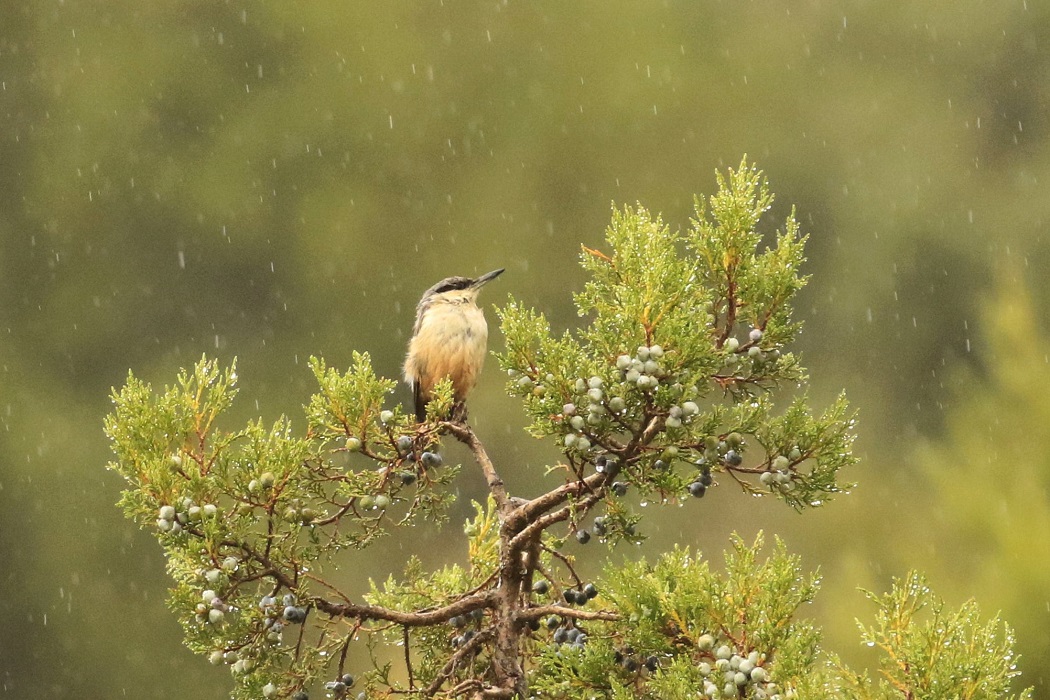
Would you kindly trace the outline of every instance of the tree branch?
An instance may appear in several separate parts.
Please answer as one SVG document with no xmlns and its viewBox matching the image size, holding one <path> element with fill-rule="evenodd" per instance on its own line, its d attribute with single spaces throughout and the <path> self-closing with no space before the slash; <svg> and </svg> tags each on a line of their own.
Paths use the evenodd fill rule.
<svg viewBox="0 0 1050 700">
<path fill-rule="evenodd" d="M 565 618 L 570 618 L 587 621 L 616 621 L 622 619 L 620 615 L 614 612 L 602 610 L 598 611 L 590 611 L 572 608 L 560 605 L 545 605 L 524 609 L 518 613 L 517 619 L 526 622 L 554 615 Z"/>
<path fill-rule="evenodd" d="M 581 498 L 572 505 L 564 506 L 558 510 L 539 517 L 523 528 L 507 544 L 512 551 L 517 551 L 546 529 L 556 523 L 569 519 L 574 510 L 581 510 L 585 512 L 601 498 L 600 493 L 593 492 Z M 605 475 L 596 475 L 602 477 Z"/>
<path fill-rule="evenodd" d="M 518 507 L 514 512 L 511 517 L 526 524 L 532 524 L 538 516 L 562 504 L 571 497 L 583 492 L 592 492 L 602 487 L 609 475 L 603 472 L 593 474 L 581 480 L 576 480 L 569 482 Z"/>
<path fill-rule="evenodd" d="M 492 606 L 496 598 L 494 593 L 467 596 L 441 608 L 412 612 L 405 612 L 377 606 L 350 604 L 340 604 L 321 599 L 314 601 L 315 608 L 334 617 L 341 617 L 390 621 L 406 627 L 429 626 L 445 622 L 455 616 L 467 614 L 473 610 Z"/>
<path fill-rule="evenodd" d="M 489 490 L 496 502 L 500 513 L 505 516 L 509 514 L 512 508 L 503 480 L 497 473 L 494 466 L 483 445 L 470 426 L 464 423 L 444 422 L 440 425 L 471 450 L 485 477 Z"/>
</svg>

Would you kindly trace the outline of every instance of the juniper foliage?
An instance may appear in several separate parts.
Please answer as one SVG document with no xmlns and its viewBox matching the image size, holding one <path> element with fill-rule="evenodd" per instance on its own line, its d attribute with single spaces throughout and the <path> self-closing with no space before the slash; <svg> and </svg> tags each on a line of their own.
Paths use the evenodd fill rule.
<svg viewBox="0 0 1050 700">
<path fill-rule="evenodd" d="M 666 502 L 689 501 L 722 484 L 777 499 L 798 510 L 819 506 L 845 489 L 838 471 L 852 463 L 853 417 L 844 397 L 816 413 L 804 392 L 806 374 L 790 346 L 799 331 L 790 306 L 802 284 L 803 237 L 792 213 L 767 247 L 757 225 L 773 200 L 762 174 L 746 162 L 718 177 L 718 193 L 697 201 L 691 228 L 678 233 L 640 206 L 615 209 L 604 252 L 584 248 L 581 261 L 591 278 L 575 300 L 584 323 L 576 333 L 553 334 L 544 316 L 512 299 L 498 310 L 506 346 L 497 356 L 531 421 L 529 433 L 556 443 L 563 457 L 534 478 L 538 493 L 509 494 L 483 443 L 467 424 L 450 421 L 452 384 L 440 383 L 422 424 L 389 399 L 396 382 L 375 375 L 368 354 L 356 354 L 345 372 L 310 359 L 319 390 L 306 403 L 306 432 L 297 432 L 288 418 L 229 430 L 221 418 L 236 396 L 236 371 L 205 358 L 161 391 L 130 375 L 105 423 L 116 457 L 111 466 L 128 481 L 120 503 L 129 517 L 157 534 L 174 581 L 169 603 L 184 627 L 187 646 L 232 671 L 234 698 L 385 697 L 720 698 L 888 697 L 894 688 L 915 687 L 916 697 L 989 697 L 1005 691 L 1012 674 L 1011 639 L 996 620 L 982 624 L 972 604 L 953 617 L 936 606 L 931 628 L 898 613 L 922 593 L 912 584 L 880 601 L 876 625 L 863 634 L 890 654 L 883 684 L 877 686 L 820 651 L 818 630 L 796 614 L 818 586 L 779 540 L 764 560 L 763 542 L 734 541 L 721 572 L 689 549 L 647 553 L 653 562 L 611 563 L 597 581 L 581 580 L 566 542 L 642 540 L 640 515 L 630 508 L 631 492 Z M 417 559 L 368 591 L 341 591 L 324 576 L 384 536 L 445 521 L 459 467 L 443 464 L 440 441 L 450 436 L 468 446 L 485 481 L 491 495 L 464 527 L 464 562 L 428 572 Z M 939 664 L 982 646 L 997 653 L 966 667 L 979 682 L 948 673 Z"/>
</svg>

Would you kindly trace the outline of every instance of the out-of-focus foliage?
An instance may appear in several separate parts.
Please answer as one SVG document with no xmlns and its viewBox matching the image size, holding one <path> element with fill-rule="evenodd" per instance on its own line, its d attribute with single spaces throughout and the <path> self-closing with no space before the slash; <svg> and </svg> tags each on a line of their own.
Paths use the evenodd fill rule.
<svg viewBox="0 0 1050 700">
<path fill-rule="evenodd" d="M 945 609 L 944 603 L 933 596 L 923 576 L 912 572 L 905 579 L 895 580 L 891 591 L 882 595 L 868 593 L 868 597 L 877 607 L 874 626 L 859 625 L 866 645 L 879 648 L 882 654 L 879 682 L 841 668 L 843 679 L 842 697 L 859 700 L 891 699 L 903 697 L 936 700 L 1019 700 L 1031 698 L 1032 690 L 1027 688 L 1017 695 L 1009 694 L 1011 681 L 1018 673 L 1015 666 L 1014 637 L 1011 629 L 996 617 L 983 623 L 975 602 L 969 600 L 958 611 Z"/>
<path fill-rule="evenodd" d="M 597 246 L 610 201 L 643 202 L 670 221 L 685 221 L 714 164 L 736 164 L 745 151 L 761 160 L 784 201 L 798 204 L 815 282 L 801 292 L 795 316 L 808 324 L 798 341 L 815 373 L 813 397 L 824 400 L 844 387 L 865 418 L 858 497 L 800 519 L 769 512 L 746 522 L 782 533 L 828 571 L 850 570 L 881 591 L 889 574 L 919 564 L 942 589 L 951 575 L 990 577 L 974 595 L 1018 625 L 1025 669 L 1044 674 L 1050 620 L 1039 585 L 1020 593 L 1009 572 L 1038 566 L 1034 538 L 1016 554 L 995 543 L 1028 539 L 1034 490 L 1011 490 L 993 507 L 1005 539 L 933 537 L 952 530 L 953 511 L 931 498 L 912 449 L 918 435 L 936 438 L 960 382 L 1010 358 L 990 356 L 981 308 L 997 265 L 1028 271 L 1034 319 L 1046 326 L 1049 200 L 1042 192 L 1050 173 L 1050 6 L 1028 0 L 713 3 L 415 2 L 274 2 L 13 0 L 0 3 L 0 514 L 0 546 L 6 573 L 0 580 L 0 688 L 25 697 L 178 697 L 187 681 L 207 697 L 225 693 L 226 674 L 202 668 L 179 644 L 179 630 L 161 603 L 168 585 L 158 548 L 111 509 L 116 476 L 96 477 L 108 450 L 97 429 L 107 391 L 128 373 L 162 384 L 206 352 L 238 364 L 254 381 L 233 410 L 238 416 L 296 414 L 311 381 L 300 368 L 310 354 L 323 354 L 333 367 L 350 367 L 353 348 L 369 351 L 380 375 L 396 376 L 418 295 L 440 277 L 506 266 L 501 285 L 563 330 L 576 313 L 562 291 L 581 284 L 573 261 L 580 241 Z M 671 517 L 654 536 L 717 548 L 739 523 L 735 499 L 711 500 L 703 526 Z M 494 433 L 519 425 L 491 372 L 482 380 L 473 410 Z M 523 466 L 549 459 L 549 446 L 523 437 L 505 448 Z M 852 601 L 857 575 L 828 576 L 820 600 Z M 853 639 L 848 617 L 835 604 L 824 620 L 828 635 Z M 378 545 L 376 568 L 399 572 L 405 553 Z M 442 538 L 421 533 L 416 551 L 439 559 Z M 908 538 L 886 524 L 912 515 Z M 996 564 L 953 565 L 987 552 Z M 1021 450 L 1040 433 L 1029 431 L 1008 448 Z"/>
<path fill-rule="evenodd" d="M 1050 528 L 1050 390 L 1050 365 L 1047 354 L 1047 332 L 1041 329 L 1030 296 L 1018 279 L 1003 275 L 999 293 L 984 303 L 983 317 L 990 364 L 984 377 L 969 372 L 949 415 L 944 438 L 923 444 L 916 459 L 935 498 L 937 518 L 932 533 L 936 551 L 946 553 L 940 586 L 962 597 L 973 596 L 980 600 L 995 600 L 1005 618 L 1015 626 L 1023 657 L 1044 658 L 1050 653 L 1046 625 L 1050 615 L 1044 602 L 1050 586 L 1050 570 L 1040 563 L 1050 560 L 1050 545 L 1041 534 Z"/>
</svg>

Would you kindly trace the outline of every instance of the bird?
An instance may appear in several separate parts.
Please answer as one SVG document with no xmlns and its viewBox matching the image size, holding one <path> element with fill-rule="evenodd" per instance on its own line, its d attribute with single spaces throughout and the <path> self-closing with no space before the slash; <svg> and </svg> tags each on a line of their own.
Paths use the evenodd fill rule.
<svg viewBox="0 0 1050 700">
<path fill-rule="evenodd" d="M 504 272 L 504 267 L 474 278 L 455 276 L 441 280 L 426 291 L 418 303 L 415 323 L 404 366 L 404 375 L 413 392 L 415 414 L 419 423 L 426 420 L 426 405 L 431 399 L 434 386 L 445 377 L 451 378 L 454 397 L 452 420 L 464 420 L 466 415 L 465 399 L 476 383 L 484 362 L 487 346 L 488 329 L 484 314 L 476 302 L 480 290 L 484 285 Z"/>
</svg>

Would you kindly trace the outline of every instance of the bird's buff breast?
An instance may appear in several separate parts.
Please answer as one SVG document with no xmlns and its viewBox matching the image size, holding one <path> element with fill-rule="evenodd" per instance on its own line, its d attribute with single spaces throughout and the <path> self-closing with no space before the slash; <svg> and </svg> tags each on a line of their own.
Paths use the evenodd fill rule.
<svg viewBox="0 0 1050 700">
<path fill-rule="evenodd" d="M 440 379 L 447 376 L 451 378 L 457 399 L 462 400 L 475 384 L 484 361 L 487 344 L 487 326 L 481 309 L 472 305 L 456 305 L 448 304 L 428 309 L 418 333 L 412 342 L 406 373 L 410 378 L 420 382 L 420 388 L 425 396 Z"/>
</svg>

